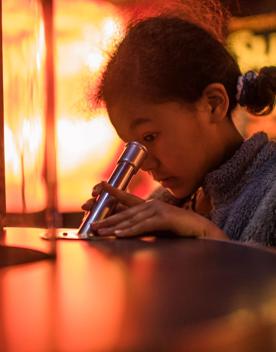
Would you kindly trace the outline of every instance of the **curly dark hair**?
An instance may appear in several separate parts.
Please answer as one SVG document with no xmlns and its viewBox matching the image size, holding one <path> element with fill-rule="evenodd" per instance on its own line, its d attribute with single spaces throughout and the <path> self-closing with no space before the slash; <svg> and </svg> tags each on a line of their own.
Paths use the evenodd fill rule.
<svg viewBox="0 0 276 352">
<path fill-rule="evenodd" d="M 230 118 L 232 110 L 237 106 L 237 82 L 241 72 L 238 64 L 222 43 L 211 33 L 197 24 L 193 23 L 186 19 L 175 16 L 160 15 L 137 21 L 128 28 L 127 33 L 112 55 L 103 74 L 97 93 L 97 98 L 109 106 L 122 99 L 136 99 L 156 103 L 171 101 L 195 102 L 200 98 L 206 86 L 214 82 L 223 84 L 229 97 L 229 105 L 228 114 Z M 242 106 L 249 106 L 250 113 L 261 115 L 271 111 L 275 101 L 275 68 L 263 68 L 261 76 L 256 78 L 255 90 L 245 88 L 242 95 Z"/>
<path fill-rule="evenodd" d="M 255 72 L 252 76 L 252 71 L 248 71 L 242 78 L 243 84 L 242 90 L 238 102 L 241 106 L 245 106 L 249 112 L 255 115 L 266 115 L 270 113 L 273 109 L 275 105 L 276 81 L 276 66 L 271 66 L 269 67 L 263 67 L 260 71 L 258 75 Z"/>
</svg>

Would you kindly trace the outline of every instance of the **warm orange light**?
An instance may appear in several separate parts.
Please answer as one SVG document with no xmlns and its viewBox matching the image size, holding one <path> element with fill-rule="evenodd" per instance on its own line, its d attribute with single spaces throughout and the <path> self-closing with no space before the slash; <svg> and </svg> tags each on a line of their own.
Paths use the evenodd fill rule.
<svg viewBox="0 0 276 352">
<path fill-rule="evenodd" d="M 19 158 L 14 141 L 11 129 L 7 126 L 5 124 L 5 131 L 4 129 L 5 137 L 5 148 L 6 152 L 5 157 L 6 167 L 10 170 L 10 174 L 13 175 L 18 175 L 19 171 Z"/>
<path fill-rule="evenodd" d="M 103 178 L 102 174 L 109 166 L 120 145 L 120 141 L 108 119 L 106 110 L 91 110 L 87 109 L 86 93 L 88 84 L 90 92 L 94 90 L 100 73 L 108 58 L 108 54 L 121 30 L 122 22 L 115 7 L 106 2 L 102 4 L 85 1 L 68 4 L 63 1 L 57 1 L 56 12 L 56 24 L 57 36 L 56 41 L 57 55 L 56 60 L 57 108 L 58 196 L 59 210 L 64 211 L 79 210 L 82 203 L 89 198 L 94 184 L 100 182 Z"/>
<path fill-rule="evenodd" d="M 59 199 L 60 210 L 78 210 L 83 201 L 88 198 L 93 184 L 100 181 L 102 172 L 107 168 L 120 143 L 104 111 L 100 110 L 89 112 L 82 107 L 86 98 L 86 81 L 91 79 L 90 74 L 95 78 L 107 60 L 109 50 L 114 38 L 120 30 L 120 20 L 113 6 L 109 4 L 94 4 L 88 1 L 69 3 L 59 0 L 56 4 L 56 58 L 57 144 Z M 3 15 L 5 103 L 5 138 L 7 194 L 7 211 L 36 211 L 45 208 L 44 177 L 44 109 L 45 89 L 44 80 L 45 34 L 40 1 L 29 2 L 25 0 L 20 2 L 12 0 L 3 4 Z M 89 82 L 91 91 L 95 82 Z"/>
<path fill-rule="evenodd" d="M 114 137 L 114 132 L 107 120 L 106 116 L 96 116 L 89 120 L 80 119 L 76 120 L 68 118 L 60 118 L 58 122 L 58 144 L 60 167 L 66 172 L 79 167 L 82 164 L 87 164 L 87 159 L 93 157 L 94 167 L 97 170 L 102 169 L 102 165 L 113 155 L 111 154 L 118 145 L 118 138 Z"/>
<path fill-rule="evenodd" d="M 82 203 L 90 197 L 92 186 L 106 177 L 121 145 L 120 141 L 108 119 L 106 111 L 102 109 L 92 110 L 87 108 L 87 85 L 91 93 L 95 89 L 97 81 L 113 47 L 120 38 L 123 31 L 123 21 L 116 8 L 108 2 L 94 3 L 90 1 L 68 2 L 64 0 L 57 0 L 55 4 L 55 32 L 56 55 L 55 60 L 56 78 L 56 128 L 58 203 L 60 211 L 79 211 Z M 4 28 L 5 120 L 6 177 L 7 189 L 7 210 L 32 212 L 44 209 L 46 200 L 44 177 L 44 147 L 45 61 L 45 34 L 40 1 L 21 1 L 11 0 L 3 5 Z M 137 183 L 133 183 L 139 194 L 143 193 Z M 145 183 L 148 191 L 149 181 Z"/>
<path fill-rule="evenodd" d="M 98 46 L 93 46 L 90 51 L 87 57 L 87 64 L 92 72 L 99 71 L 103 66 L 108 58 L 108 53 L 110 52 L 111 48 L 114 44 L 114 42 L 120 38 L 120 34 L 122 30 L 118 19 L 116 20 L 111 17 L 103 18 L 101 25 L 100 24 L 97 38 L 96 43 L 98 42 Z M 87 39 L 89 40 L 89 31 L 86 34 Z"/>
<path fill-rule="evenodd" d="M 44 120 L 43 118 L 45 94 L 44 79 L 44 68 L 45 52 L 44 27 L 40 2 L 24 0 L 20 1 L 11 0 L 3 2 L 3 37 L 4 93 L 5 142 L 7 211 L 37 211 L 45 208 L 45 197 L 43 177 Z"/>
<path fill-rule="evenodd" d="M 104 56 L 102 54 L 99 50 L 95 50 L 90 52 L 87 58 L 87 63 L 91 71 L 98 71 L 101 67 L 103 64 L 105 60 Z"/>
</svg>

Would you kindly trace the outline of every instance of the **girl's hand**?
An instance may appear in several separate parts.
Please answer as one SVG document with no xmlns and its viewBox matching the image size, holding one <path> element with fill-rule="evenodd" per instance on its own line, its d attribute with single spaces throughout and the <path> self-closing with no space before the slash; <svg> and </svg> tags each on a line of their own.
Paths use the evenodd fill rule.
<svg viewBox="0 0 276 352">
<path fill-rule="evenodd" d="M 124 191 L 117 190 L 117 189 L 109 185 L 107 182 L 104 181 L 97 184 L 93 187 L 92 194 L 92 198 L 85 202 L 81 207 L 83 210 L 87 211 L 91 210 L 99 194 L 104 190 L 108 191 L 108 192 L 116 198 L 117 198 L 119 202 L 115 209 L 115 213 L 119 212 L 126 209 L 131 206 L 137 205 L 143 202 L 144 202 L 144 200 L 131 194 Z"/>
<path fill-rule="evenodd" d="M 92 224 L 92 229 L 97 231 L 99 235 L 115 235 L 118 237 L 132 237 L 154 231 L 168 230 L 174 232 L 180 236 L 189 236 L 204 237 L 222 239 L 227 239 L 227 236 L 213 223 L 204 217 L 192 211 L 183 209 L 157 200 L 153 200 L 145 201 L 135 196 L 123 191 L 117 190 L 104 182 L 103 187 L 113 196 L 117 198 L 120 203 L 127 207 L 127 208 L 119 213 Z"/>
<path fill-rule="evenodd" d="M 87 211 L 91 210 L 95 202 L 97 197 L 101 192 L 103 190 L 103 186 L 102 188 L 101 183 L 94 185 L 92 192 L 92 198 L 91 198 L 84 203 L 81 207 L 83 210 Z"/>
</svg>

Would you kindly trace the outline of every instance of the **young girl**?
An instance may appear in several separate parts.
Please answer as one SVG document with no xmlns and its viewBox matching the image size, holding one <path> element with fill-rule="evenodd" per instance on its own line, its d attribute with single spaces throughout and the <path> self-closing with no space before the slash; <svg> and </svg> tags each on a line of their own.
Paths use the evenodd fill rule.
<svg viewBox="0 0 276 352">
<path fill-rule="evenodd" d="M 276 238 L 276 143 L 268 140 L 266 133 L 261 132 L 244 141 L 232 121 L 231 115 L 237 105 L 246 106 L 250 113 L 261 116 L 272 111 L 275 102 L 276 82 L 276 67 L 264 67 L 259 73 L 249 72 L 243 75 L 234 59 L 220 42 L 210 33 L 198 25 L 176 16 L 160 16 L 140 20 L 129 28 L 126 35 L 111 58 L 103 75 L 99 93 L 100 99 L 104 101 L 111 121 L 121 139 L 125 142 L 136 140 L 147 146 L 148 155 L 143 167 L 162 187 L 146 201 L 128 193 L 114 189 L 105 182 L 94 187 L 93 197 L 106 188 L 126 209 L 92 225 L 99 235 L 115 235 L 119 237 L 137 236 L 152 231 L 169 230 L 181 236 L 189 236 L 257 242 L 267 245 L 274 245 Z M 91 207 L 91 200 L 84 208 Z"/>
</svg>

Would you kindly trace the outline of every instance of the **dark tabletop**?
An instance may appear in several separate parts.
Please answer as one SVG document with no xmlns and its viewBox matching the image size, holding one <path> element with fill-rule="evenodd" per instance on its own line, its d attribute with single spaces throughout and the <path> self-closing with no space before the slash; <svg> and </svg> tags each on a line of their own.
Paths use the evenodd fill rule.
<svg viewBox="0 0 276 352">
<path fill-rule="evenodd" d="M 191 351 L 243 351 L 276 351 L 276 251 L 224 241 L 172 238 L 153 238 L 137 239 L 96 239 L 92 241 L 57 241 L 57 260 L 42 260 L 27 264 L 4 266 L 0 269 L 0 351 Z M 5 252 L 15 250 L 14 245 L 19 246 L 39 242 L 40 229 L 8 229 L 5 245 L 0 248 L 0 265 Z"/>
</svg>

